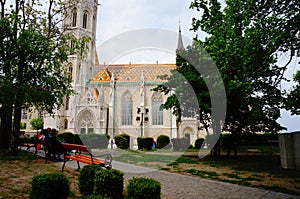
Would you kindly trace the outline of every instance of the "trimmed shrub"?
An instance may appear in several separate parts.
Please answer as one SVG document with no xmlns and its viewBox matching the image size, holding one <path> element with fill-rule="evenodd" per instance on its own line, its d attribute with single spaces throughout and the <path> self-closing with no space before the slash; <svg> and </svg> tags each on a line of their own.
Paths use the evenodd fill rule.
<svg viewBox="0 0 300 199">
<path fill-rule="evenodd" d="M 133 178 L 129 180 L 129 183 L 126 189 L 126 199 L 143 199 L 141 198 L 149 199 L 147 198 L 156 199 L 160 199 L 161 197 L 161 183 L 151 178 L 147 178 L 139 177 L 141 178 L 133 177 Z"/>
<path fill-rule="evenodd" d="M 74 143 L 74 134 L 70 132 L 65 132 L 63 133 L 59 133 L 57 136 L 58 139 L 65 142 L 70 143 Z"/>
<path fill-rule="evenodd" d="M 193 148 L 197 149 L 201 149 L 201 147 L 204 142 L 204 138 L 198 138 L 195 142 L 195 147 Z"/>
<path fill-rule="evenodd" d="M 95 177 L 94 194 L 96 195 L 100 195 L 108 197 L 110 197 L 113 199 L 120 199 L 124 197 L 122 195 L 123 191 L 124 178 L 123 175 L 124 175 L 121 171 L 114 169 L 100 169 L 95 172 Z"/>
<path fill-rule="evenodd" d="M 76 144 L 83 145 L 83 144 L 80 138 L 79 134 L 74 134 L 73 143 L 74 144 Z"/>
<path fill-rule="evenodd" d="M 114 139 L 115 139 L 115 144 L 116 144 L 118 148 L 123 149 L 128 149 L 130 144 L 130 136 L 126 134 L 119 134 L 121 135 L 116 135 Z"/>
<path fill-rule="evenodd" d="M 86 196 L 87 195 L 92 195 L 94 192 L 94 184 L 95 174 L 96 170 L 98 170 L 102 169 L 101 166 L 97 165 L 86 165 L 80 170 L 79 181 L 79 186 L 80 192 L 81 194 Z"/>
<path fill-rule="evenodd" d="M 188 149 L 190 144 L 188 138 L 184 137 L 182 138 L 173 138 L 172 141 L 173 146 L 173 150 L 177 151 L 184 150 Z"/>
<path fill-rule="evenodd" d="M 154 143 L 154 139 L 150 137 L 145 137 L 147 138 L 142 137 L 138 137 L 137 139 L 138 145 L 138 149 L 143 150 L 143 149 L 147 150 L 151 150 Z"/>
<path fill-rule="evenodd" d="M 20 145 L 24 143 L 30 143 L 35 144 L 35 138 L 36 140 L 35 136 L 28 137 L 20 136 L 18 140 L 18 145 Z"/>
<path fill-rule="evenodd" d="M 48 174 L 40 174 L 33 177 L 31 182 L 31 186 L 32 188 L 30 192 L 30 199 L 41 199 L 39 198 L 48 199 L 54 199 L 52 198 L 59 199 L 67 199 L 70 191 L 69 183 L 69 179 L 63 174 L 59 173 L 52 173 Z"/>
<path fill-rule="evenodd" d="M 91 195 L 87 196 L 82 196 L 78 198 L 80 199 L 111 199 L 111 197 L 107 197 L 98 195 Z"/>
<path fill-rule="evenodd" d="M 138 137 L 137 140 L 138 145 L 138 149 L 142 150 L 144 147 L 144 138 L 142 137 Z"/>
<path fill-rule="evenodd" d="M 170 140 L 169 136 L 164 135 L 160 135 L 159 137 L 158 135 L 157 142 L 157 148 L 158 148 L 160 149 L 165 147 L 165 148 L 170 144 Z"/>
</svg>

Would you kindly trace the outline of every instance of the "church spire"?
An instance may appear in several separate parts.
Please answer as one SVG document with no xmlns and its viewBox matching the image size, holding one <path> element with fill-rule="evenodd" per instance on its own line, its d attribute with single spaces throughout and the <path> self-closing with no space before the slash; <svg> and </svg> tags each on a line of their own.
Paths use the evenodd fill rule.
<svg viewBox="0 0 300 199">
<path fill-rule="evenodd" d="M 182 39 L 181 31 L 180 22 L 180 18 L 179 20 L 179 30 L 178 43 L 176 51 L 176 54 L 180 52 L 185 51 L 185 50 Z"/>
</svg>

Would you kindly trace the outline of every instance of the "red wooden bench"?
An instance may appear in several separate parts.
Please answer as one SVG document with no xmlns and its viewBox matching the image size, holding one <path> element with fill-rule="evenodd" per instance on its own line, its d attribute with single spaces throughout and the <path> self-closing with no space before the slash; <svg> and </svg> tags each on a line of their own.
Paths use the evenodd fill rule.
<svg viewBox="0 0 300 199">
<path fill-rule="evenodd" d="M 109 169 L 113 166 L 111 165 L 112 161 L 112 156 L 109 154 L 104 154 L 97 156 L 93 155 L 89 149 L 84 145 L 72 144 L 66 143 L 64 143 L 62 144 L 64 148 L 73 153 L 65 155 L 64 156 L 64 162 L 62 167 L 62 171 L 64 171 L 64 168 L 67 161 L 72 160 L 77 161 L 78 169 L 79 171 L 80 167 L 79 162 L 81 162 L 87 164 L 95 164 L 100 165 L 104 167 Z"/>
<path fill-rule="evenodd" d="M 24 147 L 26 148 L 26 152 L 27 151 L 31 150 L 29 149 L 33 147 L 35 148 L 35 144 L 33 143 L 21 143 L 19 146 L 19 147 L 21 150 L 23 146 Z"/>
</svg>

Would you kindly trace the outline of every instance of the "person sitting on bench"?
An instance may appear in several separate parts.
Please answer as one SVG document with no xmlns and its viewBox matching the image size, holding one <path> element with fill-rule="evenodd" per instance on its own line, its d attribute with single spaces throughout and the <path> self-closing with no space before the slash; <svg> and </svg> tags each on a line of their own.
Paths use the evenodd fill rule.
<svg viewBox="0 0 300 199">
<path fill-rule="evenodd" d="M 47 152 L 46 157 L 49 157 L 54 159 L 55 160 L 62 161 L 61 155 L 64 154 L 64 156 L 67 152 L 67 150 L 63 147 L 61 142 L 57 139 L 57 130 L 55 129 L 48 129 L 48 134 L 46 137 L 45 141 L 46 149 L 48 150 L 48 154 Z"/>
</svg>

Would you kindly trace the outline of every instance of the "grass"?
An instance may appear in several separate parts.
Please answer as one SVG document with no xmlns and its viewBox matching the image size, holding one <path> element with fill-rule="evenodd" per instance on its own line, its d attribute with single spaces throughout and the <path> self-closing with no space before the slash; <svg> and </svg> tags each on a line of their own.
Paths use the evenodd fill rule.
<svg viewBox="0 0 300 199">
<path fill-rule="evenodd" d="M 232 156 L 228 157 L 224 155 L 220 157 L 207 156 L 203 158 L 198 158 L 199 151 L 194 149 L 188 150 L 179 157 L 176 157 L 176 153 L 167 150 L 161 153 L 157 151 L 151 152 L 135 152 L 133 156 L 126 155 L 122 155 L 113 159 L 118 161 L 122 161 L 145 166 L 153 167 L 171 172 L 173 172 L 209 179 L 232 183 L 245 186 L 261 188 L 295 195 L 300 195 L 300 186 L 298 186 L 300 179 L 300 172 L 295 170 L 288 170 L 281 168 L 280 164 L 279 147 L 273 146 L 258 147 L 249 146 L 245 147 L 241 147 L 237 157 Z"/>
</svg>

